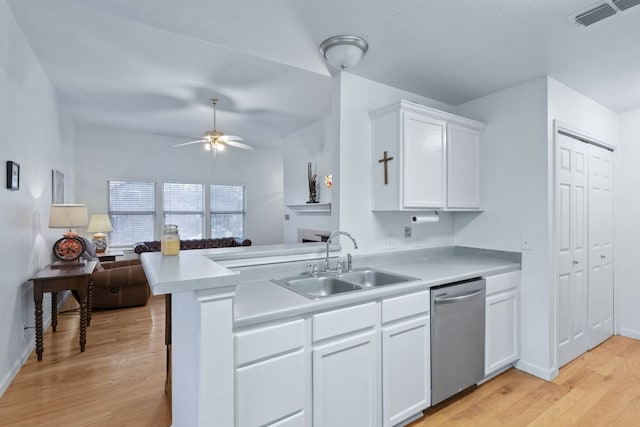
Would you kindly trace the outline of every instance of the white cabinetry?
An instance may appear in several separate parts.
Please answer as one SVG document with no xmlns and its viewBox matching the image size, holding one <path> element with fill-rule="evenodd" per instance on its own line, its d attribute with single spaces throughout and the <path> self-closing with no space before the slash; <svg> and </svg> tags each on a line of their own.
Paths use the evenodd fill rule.
<svg viewBox="0 0 640 427">
<path fill-rule="evenodd" d="M 377 303 L 369 303 L 319 314 L 313 317 L 313 427 L 366 426 L 374 426 L 379 425 L 380 400 L 379 396 L 380 384 L 379 341 L 377 328 L 378 320 Z"/>
<path fill-rule="evenodd" d="M 429 290 L 382 300 L 382 379 L 383 427 L 390 427 L 408 419 L 430 405 L 430 322 L 429 311 L 430 307 Z"/>
<path fill-rule="evenodd" d="M 519 293 L 520 271 L 516 271 L 489 277 L 486 278 L 485 355 L 485 376 L 489 376 L 504 368 L 519 359 L 520 355 L 519 318 L 520 314 L 519 301 Z"/>
<path fill-rule="evenodd" d="M 235 335 L 236 357 L 236 425 L 240 427 L 250 427 L 267 425 L 280 426 L 299 426 L 310 425 L 310 366 L 308 352 L 305 348 L 305 321 L 301 319 L 290 322 L 238 332 Z"/>
<path fill-rule="evenodd" d="M 372 120 L 372 210 L 424 210 L 439 209 L 466 210 L 479 208 L 479 132 L 485 128 L 484 124 L 403 100 L 369 114 Z"/>
<path fill-rule="evenodd" d="M 480 132 L 476 129 L 449 123 L 447 127 L 447 209 L 480 209 L 480 189 L 479 185 L 480 167 L 480 159 L 479 144 Z"/>
</svg>

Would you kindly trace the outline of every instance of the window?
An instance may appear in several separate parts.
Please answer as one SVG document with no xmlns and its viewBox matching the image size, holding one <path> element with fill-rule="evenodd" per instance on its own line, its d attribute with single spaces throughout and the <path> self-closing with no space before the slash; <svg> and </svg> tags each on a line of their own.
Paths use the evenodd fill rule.
<svg viewBox="0 0 640 427">
<path fill-rule="evenodd" d="M 244 217 L 245 213 L 244 192 L 244 186 L 228 185 L 210 185 L 210 218 L 211 238 L 228 237 L 244 237 Z"/>
<path fill-rule="evenodd" d="M 163 183 L 161 187 L 152 182 L 108 181 L 109 214 L 113 227 L 110 239 L 111 246 L 133 246 L 136 242 L 159 240 L 163 224 L 177 224 L 181 239 L 190 239 L 230 237 L 244 237 L 245 204 L 245 188 L 241 185 L 209 185 L 204 184 L 182 183 Z M 161 205 L 163 209 L 156 214 L 156 205 L 159 210 Z M 156 203 L 161 195 L 162 203 Z"/>
<path fill-rule="evenodd" d="M 181 239 L 199 239 L 203 237 L 204 233 L 204 185 L 199 184 L 164 183 L 163 190 L 164 224 L 177 224 Z"/>
<path fill-rule="evenodd" d="M 108 209 L 113 228 L 111 233 L 110 240 L 112 246 L 120 246 L 124 245 L 131 246 L 137 242 L 154 240 L 156 193 L 155 183 L 151 182 L 108 181 Z"/>
</svg>

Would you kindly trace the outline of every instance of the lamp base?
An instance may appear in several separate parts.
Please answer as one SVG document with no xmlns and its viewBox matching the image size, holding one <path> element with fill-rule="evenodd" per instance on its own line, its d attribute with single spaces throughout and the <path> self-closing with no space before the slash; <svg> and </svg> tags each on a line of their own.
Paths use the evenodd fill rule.
<svg viewBox="0 0 640 427">
<path fill-rule="evenodd" d="M 94 235 L 92 241 L 94 245 L 96 254 L 97 253 L 104 253 L 107 249 L 107 241 L 106 237 L 103 237 Z"/>
</svg>

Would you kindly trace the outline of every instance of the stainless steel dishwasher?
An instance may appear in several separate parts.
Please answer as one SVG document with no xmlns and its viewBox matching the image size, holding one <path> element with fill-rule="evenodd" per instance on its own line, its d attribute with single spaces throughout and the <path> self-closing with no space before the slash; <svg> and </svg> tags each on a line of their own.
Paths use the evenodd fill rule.
<svg viewBox="0 0 640 427">
<path fill-rule="evenodd" d="M 439 403 L 459 392 L 479 382 L 484 376 L 485 324 L 485 297 L 486 289 L 485 280 L 478 278 L 431 288 L 431 355 L 432 405 Z"/>
</svg>

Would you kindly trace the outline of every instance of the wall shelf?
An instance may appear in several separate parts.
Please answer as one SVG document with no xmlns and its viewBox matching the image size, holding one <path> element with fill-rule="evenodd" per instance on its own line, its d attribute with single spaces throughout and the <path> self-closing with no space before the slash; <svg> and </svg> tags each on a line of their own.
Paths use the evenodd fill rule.
<svg viewBox="0 0 640 427">
<path fill-rule="evenodd" d="M 286 205 L 289 209 L 293 211 L 297 214 L 331 214 L 331 203 L 306 203 L 304 204 L 298 204 Z"/>
</svg>

